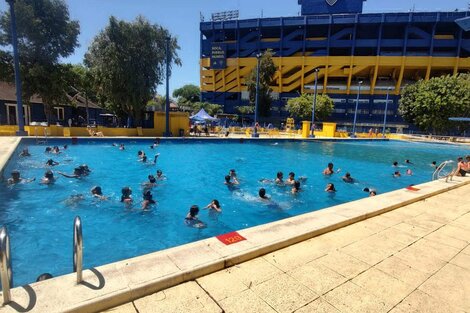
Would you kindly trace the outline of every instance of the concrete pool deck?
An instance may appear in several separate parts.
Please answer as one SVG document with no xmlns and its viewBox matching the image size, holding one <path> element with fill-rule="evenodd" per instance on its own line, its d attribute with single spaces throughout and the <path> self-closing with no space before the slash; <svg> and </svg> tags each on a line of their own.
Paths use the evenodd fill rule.
<svg viewBox="0 0 470 313">
<path fill-rule="evenodd" d="M 177 312 L 392 312 L 470 312 L 470 198 L 470 184 L 462 187 L 345 227 L 197 279 L 153 294 L 107 311 L 115 313 Z"/>
<path fill-rule="evenodd" d="M 470 190 L 470 178 L 456 178 L 451 182 L 435 181 L 416 186 L 415 190 L 402 189 L 371 198 L 367 198 L 276 222 L 238 231 L 247 240 L 226 246 L 215 237 L 84 271 L 84 282 L 76 285 L 74 273 L 49 280 L 12 289 L 12 303 L 0 307 L 0 312 L 96 312 L 128 303 L 112 310 L 116 312 L 196 312 L 284 312 L 341 311 L 406 312 L 413 311 L 413 304 L 418 303 L 417 312 L 423 311 L 438 312 L 440 308 L 450 311 L 470 311 L 468 282 L 469 278 L 470 207 L 468 197 Z M 86 237 L 94 234 L 85 234 L 84 252 L 86 256 Z M 442 296 L 436 292 L 444 292 L 446 297 Z"/>
</svg>

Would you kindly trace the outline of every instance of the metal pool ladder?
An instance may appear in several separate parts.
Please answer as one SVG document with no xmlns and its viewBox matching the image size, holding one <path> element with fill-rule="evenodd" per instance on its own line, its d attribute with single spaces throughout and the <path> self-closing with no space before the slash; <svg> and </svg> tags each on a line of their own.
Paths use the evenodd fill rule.
<svg viewBox="0 0 470 313">
<path fill-rule="evenodd" d="M 2 227 L 0 230 L 0 271 L 1 285 L 3 293 L 3 304 L 8 304 L 11 300 L 11 294 L 10 289 L 13 284 L 13 275 L 11 265 L 10 246 L 10 242 L 8 233 L 6 227 Z"/>
<path fill-rule="evenodd" d="M 452 181 L 454 174 L 455 170 L 453 165 L 454 161 L 450 160 L 449 160 L 441 163 L 435 170 L 432 177 L 432 180 L 437 180 L 441 178 L 446 178 L 445 182 L 446 181 L 447 182 L 450 177 L 451 182 Z M 441 173 L 444 168 L 450 164 L 451 166 L 451 170 L 448 174 L 441 176 Z"/>
<path fill-rule="evenodd" d="M 82 225 L 80 217 L 76 216 L 74 220 L 73 243 L 73 272 L 77 272 L 77 284 L 82 283 L 83 258 L 83 244 L 82 229 Z"/>
</svg>

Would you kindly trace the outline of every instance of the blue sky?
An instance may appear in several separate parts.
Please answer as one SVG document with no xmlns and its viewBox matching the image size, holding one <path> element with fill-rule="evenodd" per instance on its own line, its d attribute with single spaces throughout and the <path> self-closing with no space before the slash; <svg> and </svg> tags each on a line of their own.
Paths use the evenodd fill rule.
<svg viewBox="0 0 470 313">
<path fill-rule="evenodd" d="M 182 67 L 175 68 L 170 81 L 170 89 L 172 90 L 188 83 L 199 85 L 199 31 L 200 11 L 208 20 L 211 13 L 236 9 L 240 10 L 240 19 L 246 18 L 267 17 L 292 16 L 298 15 L 300 7 L 295 0 L 189 0 L 66 0 L 72 18 L 80 21 L 81 33 L 79 38 L 80 47 L 76 49 L 75 54 L 64 61 L 74 63 L 81 63 L 89 45 L 100 30 L 106 26 L 111 15 L 126 20 L 133 20 L 137 15 L 142 15 L 152 22 L 157 23 L 169 29 L 172 34 L 177 37 L 181 48 L 179 53 L 183 63 Z M 462 10 L 466 8 L 470 0 L 454 0 L 450 1 L 432 0 L 369 0 L 365 2 L 364 12 L 399 12 L 408 11 L 414 7 L 415 11 L 452 11 L 458 8 Z M 0 10 L 4 11 L 7 7 L 5 0 L 0 0 Z M 159 93 L 164 92 L 164 86 L 158 86 Z"/>
</svg>

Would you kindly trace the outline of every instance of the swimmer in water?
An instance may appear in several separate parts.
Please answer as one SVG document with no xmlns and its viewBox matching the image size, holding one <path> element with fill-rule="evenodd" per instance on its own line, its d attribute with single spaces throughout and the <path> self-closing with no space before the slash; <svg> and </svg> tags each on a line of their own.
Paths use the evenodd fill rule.
<svg viewBox="0 0 470 313">
<path fill-rule="evenodd" d="M 146 190 L 147 189 L 152 188 L 156 186 L 157 185 L 156 182 L 156 178 L 152 175 L 148 175 L 148 181 L 142 184 Z"/>
<path fill-rule="evenodd" d="M 230 174 L 225 176 L 225 180 L 224 184 L 230 187 L 232 187 L 236 185 L 238 185 L 238 180 L 237 182 L 233 181 L 232 183 Z"/>
<path fill-rule="evenodd" d="M 102 193 L 102 190 L 100 186 L 94 186 L 90 191 L 93 197 L 97 198 L 101 200 L 107 200 L 107 196 L 106 198 Z"/>
<path fill-rule="evenodd" d="M 41 181 L 41 184 L 53 184 L 56 180 L 52 171 L 50 170 L 49 170 L 45 172 L 44 176 Z"/>
<path fill-rule="evenodd" d="M 338 190 L 335 189 L 335 187 L 333 183 L 328 183 L 325 189 L 325 192 L 334 193 Z"/>
<path fill-rule="evenodd" d="M 437 162 L 435 161 L 434 160 L 431 164 L 432 167 L 434 167 L 434 169 L 437 169 L 438 165 L 437 167 Z"/>
<path fill-rule="evenodd" d="M 76 195 L 72 195 L 67 199 L 63 202 L 68 206 L 76 206 L 77 204 L 85 199 L 83 195 L 84 194 L 74 194 Z"/>
<path fill-rule="evenodd" d="M 157 175 L 156 179 L 159 180 L 165 180 L 166 178 L 166 177 L 161 170 L 157 170 L 156 175 Z"/>
<path fill-rule="evenodd" d="M 334 164 L 332 163 L 328 163 L 327 168 L 324 169 L 323 174 L 324 175 L 331 175 L 335 173 L 334 168 Z M 341 169 L 339 169 L 335 172 L 337 173 L 341 171 Z"/>
<path fill-rule="evenodd" d="M 69 178 L 73 178 L 78 179 L 84 177 L 82 176 L 86 176 L 83 171 L 82 168 L 78 167 L 77 167 L 73 170 L 75 171 L 71 174 L 67 174 L 62 172 L 56 172 L 59 174 L 65 177 Z"/>
<path fill-rule="evenodd" d="M 8 178 L 7 183 L 8 185 L 12 185 L 20 183 L 28 183 L 36 180 L 34 179 L 36 178 L 26 179 L 20 177 L 20 172 L 16 170 L 14 170 L 11 172 L 11 176 L 12 177 Z"/>
<path fill-rule="evenodd" d="M 214 199 L 215 200 L 211 200 L 213 201 L 207 205 L 204 209 L 209 209 L 214 210 L 218 212 L 222 212 L 222 210 L 220 204 L 218 200 Z"/>
<path fill-rule="evenodd" d="M 233 182 L 233 183 L 238 184 L 239 184 L 239 182 L 237 178 L 237 175 L 235 169 L 231 169 L 229 172 L 229 174 Z"/>
<path fill-rule="evenodd" d="M 59 162 L 57 162 L 51 159 L 50 158 L 47 162 L 46 160 L 46 166 L 54 166 L 59 165 Z"/>
<path fill-rule="evenodd" d="M 377 192 L 375 190 L 371 190 L 369 193 L 369 197 L 372 197 L 377 195 Z"/>
<path fill-rule="evenodd" d="M 193 205 L 188 213 L 185 218 L 185 224 L 188 226 L 196 228 L 203 228 L 207 226 L 203 222 L 198 219 L 199 208 L 197 205 Z"/>
<path fill-rule="evenodd" d="M 51 153 L 56 154 L 60 154 L 61 152 L 58 146 L 54 146 L 51 151 Z"/>
<path fill-rule="evenodd" d="M 123 188 L 122 189 L 121 191 L 122 193 L 120 202 L 122 202 L 128 205 L 132 203 L 133 201 L 131 196 L 132 192 L 132 190 L 128 187 L 127 186 Z"/>
<path fill-rule="evenodd" d="M 276 184 L 281 186 L 285 185 L 283 178 L 283 173 L 279 171 L 276 176 L 275 183 Z"/>
<path fill-rule="evenodd" d="M 151 205 L 156 203 L 154 199 L 153 201 L 153 196 L 150 190 L 145 190 L 143 193 L 143 199 L 142 206 L 142 210 L 148 210 L 150 206 Z"/>
<path fill-rule="evenodd" d="M 137 154 L 138 155 L 138 159 L 141 159 L 145 157 L 145 152 L 140 150 L 139 150 Z"/>
<path fill-rule="evenodd" d="M 45 149 L 45 153 L 51 153 L 52 149 L 51 147 L 46 147 Z"/>
<path fill-rule="evenodd" d="M 20 154 L 18 155 L 21 157 L 28 157 L 32 155 L 30 154 L 28 148 L 24 148 Z"/>
<path fill-rule="evenodd" d="M 125 148 L 124 144 L 120 144 L 119 149 L 120 150 L 122 151 L 126 149 Z"/>
<path fill-rule="evenodd" d="M 401 177 L 401 173 L 399 171 L 395 171 L 394 174 L 391 175 L 395 178 Z"/>
<path fill-rule="evenodd" d="M 350 173 L 348 171 L 345 175 L 345 176 L 342 177 L 342 180 L 346 183 L 354 183 L 354 178 L 352 178 Z"/>
<path fill-rule="evenodd" d="M 405 162 L 407 164 L 414 164 L 408 159 L 406 159 Z"/>
<path fill-rule="evenodd" d="M 411 169 L 407 169 L 406 171 L 406 175 L 411 176 L 413 175 L 413 173 Z"/>
<path fill-rule="evenodd" d="M 396 161 L 394 161 L 392 165 L 394 167 L 398 167 L 398 162 Z"/>
<path fill-rule="evenodd" d="M 290 172 L 289 175 L 288 179 L 286 180 L 286 184 L 291 185 L 293 185 L 295 182 L 295 174 L 294 172 Z"/>
<path fill-rule="evenodd" d="M 65 151 L 68 147 L 68 145 L 64 145 L 63 148 Z"/>
<path fill-rule="evenodd" d="M 270 197 L 266 195 L 266 190 L 263 188 L 261 188 L 258 193 L 259 196 L 261 200 L 268 201 L 270 200 Z"/>
<path fill-rule="evenodd" d="M 292 195 L 293 194 L 296 194 L 300 192 L 301 191 L 300 186 L 300 181 L 295 181 L 291 190 Z"/>
<path fill-rule="evenodd" d="M 88 166 L 87 164 L 83 164 L 79 166 L 79 167 L 83 173 L 84 176 L 88 176 L 91 172 L 91 171 Z"/>
</svg>

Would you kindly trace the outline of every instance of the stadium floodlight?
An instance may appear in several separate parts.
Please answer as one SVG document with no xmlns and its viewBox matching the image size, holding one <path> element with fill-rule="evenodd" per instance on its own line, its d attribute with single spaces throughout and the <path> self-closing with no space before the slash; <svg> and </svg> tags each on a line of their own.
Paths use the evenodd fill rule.
<svg viewBox="0 0 470 313">
<path fill-rule="evenodd" d="M 235 20 L 239 18 L 239 10 L 234 10 L 230 11 L 226 11 L 214 13 L 212 15 L 212 21 L 215 22 L 222 21 Z"/>
</svg>

